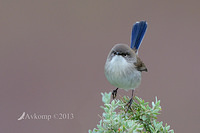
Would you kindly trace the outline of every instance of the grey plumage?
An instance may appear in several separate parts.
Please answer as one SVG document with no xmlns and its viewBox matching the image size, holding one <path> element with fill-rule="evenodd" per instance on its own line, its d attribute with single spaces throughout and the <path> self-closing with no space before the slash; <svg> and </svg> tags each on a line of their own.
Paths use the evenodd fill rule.
<svg viewBox="0 0 200 133">
<path fill-rule="evenodd" d="M 136 52 L 127 45 L 125 44 L 116 44 L 111 50 L 109 54 L 108 55 L 107 60 L 105 66 L 105 75 L 109 82 L 113 85 L 119 88 L 125 89 L 126 90 L 133 89 L 137 88 L 140 84 L 141 80 L 141 72 L 143 71 L 147 71 L 147 69 L 145 65 L 138 56 Z"/>
</svg>

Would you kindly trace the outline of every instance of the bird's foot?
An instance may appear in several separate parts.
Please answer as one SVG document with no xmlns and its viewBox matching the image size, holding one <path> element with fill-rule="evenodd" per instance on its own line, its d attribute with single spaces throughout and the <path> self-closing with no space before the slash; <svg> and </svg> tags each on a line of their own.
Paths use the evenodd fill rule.
<svg viewBox="0 0 200 133">
<path fill-rule="evenodd" d="M 114 100 L 117 95 L 117 92 L 118 88 L 114 89 L 116 90 L 113 90 L 112 94 L 113 98 Z"/>
<path fill-rule="evenodd" d="M 127 111 L 130 109 L 132 110 L 131 107 L 133 100 L 133 96 L 125 106 L 128 106 Z"/>
</svg>

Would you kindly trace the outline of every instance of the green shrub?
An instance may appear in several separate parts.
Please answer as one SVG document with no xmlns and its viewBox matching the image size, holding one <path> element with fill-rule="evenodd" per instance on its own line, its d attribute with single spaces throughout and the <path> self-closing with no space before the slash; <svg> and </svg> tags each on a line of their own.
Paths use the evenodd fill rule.
<svg viewBox="0 0 200 133">
<path fill-rule="evenodd" d="M 111 100 L 111 92 L 109 93 L 102 93 L 102 100 L 104 104 L 105 105 L 100 107 L 104 110 L 104 111 L 101 117 L 99 124 L 97 124 L 97 128 L 87 131 L 90 133 L 150 133 L 174 133 L 174 131 L 170 130 L 170 126 L 166 124 L 163 127 L 163 122 L 161 121 L 162 122 L 157 121 L 157 116 L 161 110 L 160 101 L 159 99 L 158 101 L 156 96 L 155 101 L 156 102 L 152 102 L 152 106 L 150 107 L 148 102 L 146 102 L 140 98 L 136 96 L 134 98 L 130 109 L 128 111 L 126 105 L 129 100 L 129 97 L 124 96 L 123 98 L 119 99 Z"/>
</svg>

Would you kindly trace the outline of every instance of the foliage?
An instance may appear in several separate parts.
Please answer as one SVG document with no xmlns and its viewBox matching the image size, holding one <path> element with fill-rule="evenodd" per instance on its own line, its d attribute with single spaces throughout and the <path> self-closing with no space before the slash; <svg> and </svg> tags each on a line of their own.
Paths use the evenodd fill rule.
<svg viewBox="0 0 200 133">
<path fill-rule="evenodd" d="M 126 105 L 129 100 L 129 98 L 125 96 L 123 98 L 119 99 L 111 100 L 111 92 L 109 93 L 102 93 L 102 100 L 104 104 L 105 105 L 100 107 L 104 110 L 104 111 L 101 117 L 99 124 L 97 124 L 97 128 L 92 129 L 94 130 L 89 130 L 89 133 L 150 133 L 174 133 L 174 131 L 170 130 L 170 126 L 166 124 L 163 127 L 163 122 L 158 122 L 157 119 L 157 115 L 161 113 L 158 112 L 161 111 L 160 100 L 157 100 L 157 96 L 155 99 L 155 102 L 152 102 L 152 106 L 150 107 L 148 102 L 146 102 L 140 98 L 136 96 L 135 96 L 130 109 L 128 111 Z"/>
</svg>

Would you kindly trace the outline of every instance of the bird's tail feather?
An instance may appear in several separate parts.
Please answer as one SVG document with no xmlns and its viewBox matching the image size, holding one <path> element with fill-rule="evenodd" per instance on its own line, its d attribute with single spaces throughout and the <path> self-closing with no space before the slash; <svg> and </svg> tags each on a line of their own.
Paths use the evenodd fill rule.
<svg viewBox="0 0 200 133">
<path fill-rule="evenodd" d="M 147 28 L 147 22 L 145 21 L 139 21 L 141 22 L 137 22 L 133 25 L 131 39 L 131 46 L 130 46 L 131 48 L 137 50 L 137 52 L 139 48 L 142 41 Z"/>
</svg>

